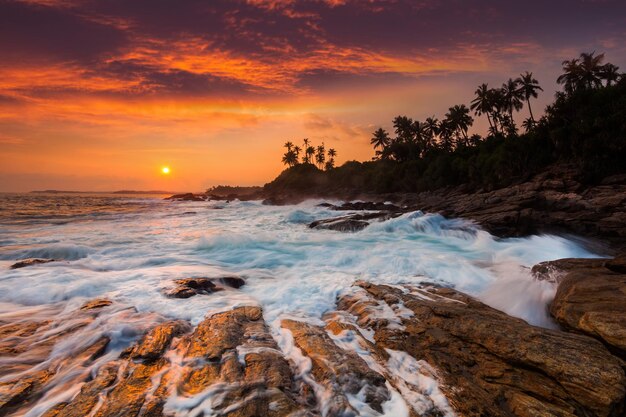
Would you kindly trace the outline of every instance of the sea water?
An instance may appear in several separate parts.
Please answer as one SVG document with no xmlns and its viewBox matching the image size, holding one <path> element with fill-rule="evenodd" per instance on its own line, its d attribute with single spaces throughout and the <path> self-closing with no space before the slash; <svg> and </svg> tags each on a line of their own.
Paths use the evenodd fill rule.
<svg viewBox="0 0 626 417">
<path fill-rule="evenodd" d="M 534 280 L 529 268 L 542 261 L 570 257 L 592 257 L 603 255 L 591 253 L 574 240 L 552 235 L 502 239 L 494 237 L 469 220 L 445 218 L 438 214 L 415 211 L 387 221 L 375 222 L 360 232 L 348 233 L 308 228 L 310 221 L 347 214 L 319 206 L 320 200 L 285 206 L 269 206 L 257 201 L 165 202 L 161 196 L 131 196 L 92 194 L 0 194 L 0 322 L 10 322 L 12 317 L 28 315 L 33 320 L 72 320 L 72 311 L 93 298 L 107 298 L 119 305 L 75 336 L 65 339 L 40 366 L 69 357 L 72 352 L 106 334 L 111 340 L 107 353 L 96 365 L 115 357 L 142 333 L 161 318 L 181 318 L 196 324 L 209 314 L 244 305 L 259 305 L 280 346 L 284 345 L 278 323 L 283 316 L 319 323 L 323 313 L 333 309 L 338 295 L 349 290 L 356 279 L 388 284 L 431 282 L 461 290 L 498 309 L 538 326 L 554 327 L 545 309 L 555 292 L 554 283 Z M 190 277 L 215 277 L 235 275 L 247 280 L 241 289 L 182 299 L 168 298 L 162 294 L 176 279 Z M 60 382 L 58 392 L 51 392 L 27 415 L 38 415 L 52 403 L 69 399 L 76 392 Z M 15 261 L 26 258 L 53 258 L 59 261 L 20 269 L 9 269 Z M 68 382 L 91 370 L 67 368 L 65 378 Z M 0 382 L 16 376 L 0 374 Z M 10 359 L 0 357 L 0 364 Z"/>
</svg>

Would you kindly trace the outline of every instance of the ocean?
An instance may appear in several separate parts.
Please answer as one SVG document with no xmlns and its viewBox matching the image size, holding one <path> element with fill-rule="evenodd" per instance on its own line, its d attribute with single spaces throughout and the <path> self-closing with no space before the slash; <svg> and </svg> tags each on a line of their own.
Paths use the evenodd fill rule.
<svg viewBox="0 0 626 417">
<path fill-rule="evenodd" d="M 350 291 L 355 279 L 390 284 L 431 282 L 463 291 L 494 307 L 537 326 L 554 327 L 545 308 L 555 293 L 554 283 L 533 280 L 529 268 L 542 261 L 571 257 L 596 257 L 604 254 L 591 252 L 580 245 L 580 241 L 552 235 L 502 239 L 493 236 L 470 221 L 417 211 L 374 224 L 354 234 L 308 228 L 310 221 L 338 216 L 338 212 L 319 206 L 321 199 L 288 206 L 268 206 L 256 201 L 175 202 L 162 200 L 164 196 L 89 194 L 0 194 L 0 326 L 42 319 L 58 323 L 57 332 L 77 324 L 72 312 L 91 299 L 108 298 L 117 306 L 47 350 L 33 349 L 27 365 L 16 365 L 14 356 L 0 354 L 0 383 L 54 363 L 60 371 L 52 378 L 44 396 L 18 415 L 39 416 L 53 404 L 69 399 L 80 387 L 80 382 L 100 365 L 116 357 L 153 325 L 167 318 L 180 318 L 197 325 L 207 315 L 244 305 L 260 305 L 279 347 L 285 345 L 279 323 L 285 317 L 319 323 L 323 314 L 333 309 L 337 295 Z M 183 299 L 163 296 L 175 279 L 193 277 L 217 277 L 238 276 L 246 280 L 244 287 Z M 73 353 L 104 335 L 111 339 L 104 356 L 88 366 L 71 361 Z M 56 262 L 11 270 L 10 265 L 23 258 L 54 258 Z"/>
</svg>

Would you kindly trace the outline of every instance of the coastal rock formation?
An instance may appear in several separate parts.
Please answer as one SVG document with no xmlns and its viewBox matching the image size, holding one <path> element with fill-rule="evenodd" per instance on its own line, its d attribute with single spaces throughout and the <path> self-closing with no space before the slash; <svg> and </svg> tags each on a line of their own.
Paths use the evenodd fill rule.
<svg viewBox="0 0 626 417">
<path fill-rule="evenodd" d="M 72 385 L 83 384 L 70 396 L 47 403 L 43 417 L 115 416 L 168 417 L 181 414 L 238 417 L 269 416 L 342 416 L 407 414 L 411 417 L 491 416 L 495 417 L 580 416 L 618 417 L 626 411 L 626 377 L 623 357 L 624 289 L 623 259 L 568 259 L 540 264 L 533 269 L 536 278 L 561 282 L 551 311 L 565 330 L 537 328 L 492 308 L 456 290 L 427 284 L 387 286 L 358 281 L 338 297 L 336 310 L 325 313 L 321 320 L 305 321 L 291 317 L 273 323 L 273 335 L 259 306 L 241 306 L 209 315 L 194 327 L 190 322 L 137 312 L 106 299 L 92 299 L 70 313 L 66 323 L 23 318 L 13 323 L 0 322 L 0 359 L 0 383 L 0 416 L 23 412 L 47 394 L 55 382 L 68 376 L 58 374 L 69 365 L 91 371 L 73 375 Z M 103 319 L 103 314 L 121 314 L 121 321 L 146 319 L 149 323 L 121 353 L 110 354 L 110 337 L 94 337 L 71 351 L 68 357 L 56 357 L 51 353 L 76 333 Z M 178 284 L 203 291 L 208 282 L 217 285 L 216 279 L 184 279 Z M 32 367 L 33 358 L 51 358 L 45 366 Z M 231 287 L 244 282 L 232 276 Z"/>
<path fill-rule="evenodd" d="M 595 259 L 584 260 L 580 259 L 572 260 L 568 259 L 541 264 L 545 268 L 551 268 L 560 275 L 558 288 L 553 302 L 550 307 L 550 312 L 557 322 L 565 328 L 597 338 L 623 357 L 626 357 L 626 275 L 624 271 L 624 255 L 613 260 Z"/>
<path fill-rule="evenodd" d="M 191 193 L 185 193 L 183 194 L 176 194 L 169 197 L 165 198 L 165 200 L 180 201 L 207 201 L 207 196 L 205 195 L 199 195 Z"/>
<path fill-rule="evenodd" d="M 407 353 L 414 358 L 423 360 L 435 368 L 443 390 L 454 408 L 460 415 L 519 416 L 555 415 L 564 416 L 586 415 L 603 416 L 617 416 L 624 411 L 624 398 L 626 391 L 626 377 L 620 361 L 609 353 L 601 343 L 585 336 L 534 327 L 521 320 L 510 317 L 454 290 L 429 286 L 406 287 L 404 291 L 398 288 L 361 282 L 357 284 L 362 290 L 355 295 L 341 297 L 338 307 L 356 316 L 359 325 L 374 329 L 374 340 L 378 347 Z M 381 311 L 393 311 L 392 306 L 399 306 L 410 311 L 399 321 Z"/>
<path fill-rule="evenodd" d="M 390 394 L 385 385 L 386 381 L 384 377 L 370 368 L 365 361 L 352 351 L 347 351 L 336 345 L 323 328 L 299 321 L 291 320 L 282 320 L 282 326 L 290 331 L 294 339 L 295 344 L 311 361 L 311 372 L 317 382 L 323 386 L 326 398 L 326 403 L 323 411 L 323 415 L 340 415 L 351 414 L 356 415 L 357 411 L 350 405 L 347 395 L 359 395 L 363 396 L 365 403 L 378 412 L 382 412 L 382 403 L 390 399 Z"/>
<path fill-rule="evenodd" d="M 355 214 L 319 220 L 313 222 L 309 224 L 309 227 L 315 229 L 340 231 L 343 232 L 354 232 L 362 230 L 368 226 L 372 220 L 383 221 L 400 215 L 401 213 L 392 212 L 392 213 L 384 211 L 364 214 Z"/>
<path fill-rule="evenodd" d="M 198 294 L 209 294 L 223 290 L 227 287 L 238 289 L 245 284 L 245 280 L 239 277 L 229 277 L 209 278 L 204 277 L 198 278 L 187 278 L 175 280 L 176 287 L 165 290 L 165 295 L 174 298 L 188 298 Z"/>
<path fill-rule="evenodd" d="M 19 261 L 10 266 L 11 269 L 16 269 L 35 265 L 48 263 L 53 262 L 56 260 L 54 259 L 47 259 L 34 258 L 30 259 L 27 259 Z"/>
<path fill-rule="evenodd" d="M 575 170 L 564 167 L 558 167 L 544 172 L 523 183 L 492 191 L 473 191 L 457 188 L 409 195 L 384 197 L 398 202 L 415 210 L 436 211 L 448 217 L 462 217 L 475 220 L 491 233 L 500 237 L 521 236 L 546 232 L 567 232 L 608 241 L 617 248 L 626 246 L 626 176 L 610 177 L 604 180 L 602 184 L 594 186 L 584 186 L 576 179 Z"/>
</svg>

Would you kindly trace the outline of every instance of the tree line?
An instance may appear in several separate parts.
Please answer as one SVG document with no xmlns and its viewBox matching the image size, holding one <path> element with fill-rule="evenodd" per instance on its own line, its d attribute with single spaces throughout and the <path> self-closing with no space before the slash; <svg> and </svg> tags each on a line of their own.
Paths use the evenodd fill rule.
<svg viewBox="0 0 626 417">
<path fill-rule="evenodd" d="M 301 147 L 290 141 L 286 142 L 283 146 L 287 149 L 282 158 L 283 164 L 292 167 L 299 164 L 314 164 L 321 170 L 332 170 L 335 166 L 335 160 L 337 153 L 335 149 L 331 148 L 326 150 L 324 143 L 315 147 L 307 137 L 303 141 L 303 146 Z"/>
<path fill-rule="evenodd" d="M 440 120 L 433 116 L 421 121 L 398 115 L 393 121 L 393 136 L 381 127 L 374 132 L 371 141 L 376 153 L 372 161 L 361 162 L 349 161 L 338 167 L 325 171 L 326 149 L 305 152 L 301 164 L 298 156 L 303 152 L 293 145 L 289 146 L 283 160 L 290 167 L 265 188 L 269 190 L 297 191 L 309 193 L 342 195 L 346 192 L 413 192 L 462 185 L 468 189 L 498 188 L 522 181 L 554 164 L 567 164 L 581 182 L 596 183 L 611 175 L 626 174 L 626 79 L 615 64 L 604 63 L 604 54 L 582 53 L 579 57 L 562 63 L 563 70 L 556 82 L 564 88 L 556 94 L 554 100 L 538 118 L 531 107 L 543 89 L 530 71 L 495 88 L 481 83 L 468 107 L 462 104 L 451 106 Z M 475 117 L 486 117 L 490 131 L 484 136 L 469 133 Z M 516 127 L 516 114 L 526 106 L 530 116 L 521 123 L 522 132 Z"/>
<path fill-rule="evenodd" d="M 514 117 L 514 112 L 520 112 L 526 104 L 530 116 L 522 122 L 522 127 L 526 133 L 531 132 L 537 125 L 531 106 L 531 99 L 536 99 L 542 88 L 531 72 L 527 71 L 515 79 L 511 78 L 499 88 L 491 88 L 484 82 L 475 91 L 475 97 L 471 102 L 469 108 L 463 104 L 451 106 L 441 120 L 433 116 L 426 118 L 423 122 L 404 116 L 397 116 L 393 121 L 395 137 L 391 137 L 385 129 L 379 128 L 374 132 L 370 142 L 375 150 L 375 159 L 402 161 L 423 158 L 434 151 L 451 152 L 460 147 L 476 146 L 483 138 L 476 134 L 470 136 L 468 132 L 474 122 L 472 115 L 479 116 L 485 115 L 489 124 L 488 136 L 517 136 L 519 132 Z M 611 63 L 602 64 L 605 55 L 592 53 L 581 53 L 579 58 L 562 62 L 564 72 L 557 80 L 558 84 L 563 84 L 565 92 L 560 94 L 570 95 L 580 90 L 598 88 L 615 84 L 623 76 L 619 72 L 619 68 Z M 544 115 L 539 122 L 546 122 Z"/>
</svg>

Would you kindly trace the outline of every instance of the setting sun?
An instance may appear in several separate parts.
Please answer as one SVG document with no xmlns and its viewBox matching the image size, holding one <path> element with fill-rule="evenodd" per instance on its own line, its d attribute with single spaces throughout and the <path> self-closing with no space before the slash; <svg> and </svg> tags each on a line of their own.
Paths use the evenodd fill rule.
<svg viewBox="0 0 626 417">
<path fill-rule="evenodd" d="M 163 166 L 161 170 L 162 174 L 168 175 L 166 174 L 170 174 L 170 168 L 166 166 L 164 168 Z"/>
</svg>

